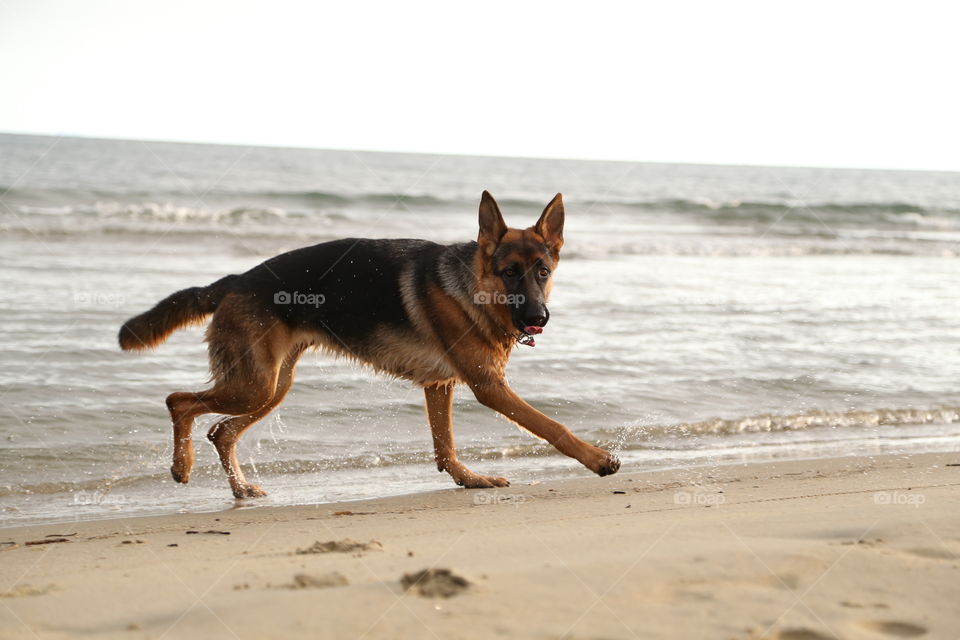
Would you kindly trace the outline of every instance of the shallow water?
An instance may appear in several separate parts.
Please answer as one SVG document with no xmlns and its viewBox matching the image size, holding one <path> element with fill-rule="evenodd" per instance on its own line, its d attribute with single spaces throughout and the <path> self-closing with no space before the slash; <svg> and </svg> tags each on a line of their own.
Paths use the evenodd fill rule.
<svg viewBox="0 0 960 640">
<path fill-rule="evenodd" d="M 499 199 L 509 224 L 530 225 L 555 191 L 563 190 L 568 208 L 564 259 L 555 279 L 550 325 L 536 348 L 518 347 L 509 367 L 510 382 L 523 397 L 588 440 L 603 441 L 619 451 L 626 471 L 753 460 L 957 449 L 960 444 L 960 333 L 956 290 L 960 268 L 960 188 L 957 174 L 610 163 L 363 153 L 0 136 L 0 370 L 0 506 L 3 526 L 33 521 L 223 508 L 233 504 L 211 446 L 200 446 L 196 477 L 185 487 L 168 478 L 171 436 L 163 400 L 170 391 L 203 388 L 208 373 L 200 328 L 179 333 L 154 353 L 121 353 L 114 342 L 120 323 L 175 290 L 242 271 L 283 250 L 344 236 L 421 237 L 448 243 L 475 237 L 478 194 L 486 187 Z M 309 353 L 302 361 L 293 391 L 278 411 L 247 432 L 240 458 L 271 493 L 263 504 L 307 503 L 361 498 L 453 486 L 434 468 L 420 391 L 348 364 Z M 455 417 L 460 456 L 474 469 L 524 482 L 587 472 L 489 412 L 459 389 Z"/>
</svg>

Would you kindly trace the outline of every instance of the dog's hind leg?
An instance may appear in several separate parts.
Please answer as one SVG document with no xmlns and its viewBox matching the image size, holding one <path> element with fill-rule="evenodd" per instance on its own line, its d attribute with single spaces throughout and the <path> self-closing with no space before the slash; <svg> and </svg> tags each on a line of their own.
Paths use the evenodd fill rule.
<svg viewBox="0 0 960 640">
<path fill-rule="evenodd" d="M 205 391 L 196 393 L 190 392 L 176 392 L 169 395 L 166 399 L 166 404 L 170 413 L 173 424 L 173 436 L 174 440 L 173 461 L 171 472 L 174 479 L 181 483 L 188 483 L 195 457 L 191 434 L 194 420 L 197 416 L 210 412 L 204 398 L 211 392 Z"/>
<path fill-rule="evenodd" d="M 239 432 L 267 412 L 276 395 L 281 364 L 294 347 L 291 332 L 280 320 L 259 308 L 255 301 L 231 294 L 221 302 L 207 331 L 207 337 L 214 383 L 213 388 L 196 393 L 182 392 L 171 394 L 166 400 L 173 421 L 174 449 L 172 476 L 179 482 L 188 482 L 194 458 L 191 432 L 194 419 L 200 415 L 212 413 L 243 417 L 234 428 L 225 430 L 223 444 L 216 446 L 222 459 L 225 450 L 229 453 L 231 440 L 234 446 Z M 234 474 L 229 478 L 235 494 L 258 493 L 247 489 L 242 474 Z M 247 419 L 247 425 L 240 426 Z"/>
<path fill-rule="evenodd" d="M 432 434 L 438 471 L 447 471 L 457 484 L 467 488 L 489 488 L 510 486 L 506 478 L 479 475 L 471 471 L 458 460 L 454 444 L 452 428 L 452 410 L 453 384 L 425 386 L 426 410 Z"/>
<path fill-rule="evenodd" d="M 268 374 L 261 380 L 251 380 L 242 390 L 218 385 L 209 390 L 195 393 L 179 392 L 170 395 L 166 400 L 173 420 L 174 440 L 174 452 L 171 473 L 176 482 L 188 483 L 195 455 L 191 435 L 193 422 L 197 416 L 210 413 L 222 414 L 244 418 L 248 415 L 260 412 L 273 396 L 277 377 L 275 369 L 272 375 Z"/>
<path fill-rule="evenodd" d="M 222 466 L 227 475 L 234 496 L 238 498 L 259 497 L 268 495 L 261 487 L 247 481 L 240 466 L 236 453 L 237 444 L 244 431 L 268 414 L 283 400 L 293 381 L 297 361 L 304 350 L 304 346 L 296 346 L 284 360 L 277 377 L 272 398 L 258 410 L 247 414 L 229 417 L 217 422 L 208 432 L 207 437 L 215 446 Z"/>
</svg>

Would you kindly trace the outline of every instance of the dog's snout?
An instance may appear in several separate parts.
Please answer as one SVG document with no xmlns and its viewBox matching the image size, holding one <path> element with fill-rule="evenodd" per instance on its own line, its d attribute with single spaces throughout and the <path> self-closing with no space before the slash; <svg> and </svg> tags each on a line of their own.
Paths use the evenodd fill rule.
<svg viewBox="0 0 960 640">
<path fill-rule="evenodd" d="M 546 325 L 548 320 L 548 317 L 545 312 L 543 313 L 539 313 L 527 316 L 525 320 L 527 326 L 535 326 L 542 327 Z"/>
</svg>

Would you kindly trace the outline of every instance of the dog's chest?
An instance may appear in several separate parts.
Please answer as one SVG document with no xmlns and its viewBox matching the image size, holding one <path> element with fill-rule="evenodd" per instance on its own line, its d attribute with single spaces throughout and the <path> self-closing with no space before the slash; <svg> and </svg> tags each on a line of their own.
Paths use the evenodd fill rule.
<svg viewBox="0 0 960 640">
<path fill-rule="evenodd" d="M 366 350 L 366 356 L 374 367 L 395 376 L 422 384 L 429 384 L 458 378 L 457 373 L 437 344 L 430 340 L 426 340 L 413 333 L 387 328 L 381 328 L 374 333 L 372 342 Z"/>
</svg>

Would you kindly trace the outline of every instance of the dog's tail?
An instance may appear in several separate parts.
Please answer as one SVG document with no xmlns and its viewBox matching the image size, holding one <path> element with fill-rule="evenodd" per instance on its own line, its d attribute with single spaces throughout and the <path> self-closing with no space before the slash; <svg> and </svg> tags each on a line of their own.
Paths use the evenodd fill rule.
<svg viewBox="0 0 960 640">
<path fill-rule="evenodd" d="M 145 350 L 154 348 L 164 341 L 175 331 L 188 325 L 199 323 L 216 310 L 217 306 L 232 289 L 233 282 L 238 276 L 232 275 L 223 278 L 206 287 L 194 287 L 181 290 L 168 296 L 148 311 L 126 321 L 120 329 L 118 339 L 122 350 Z"/>
</svg>

